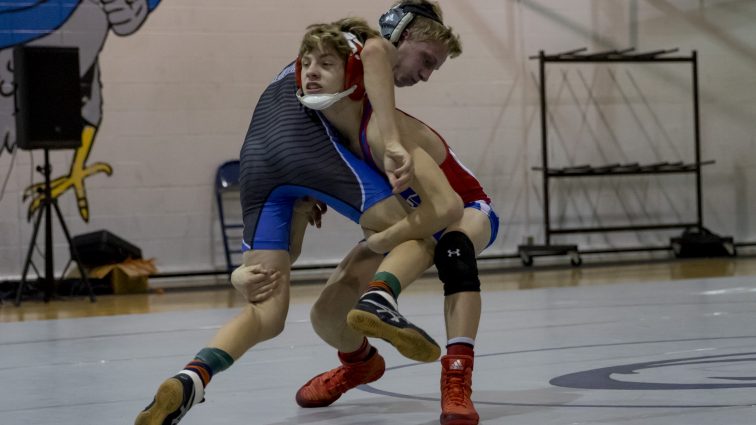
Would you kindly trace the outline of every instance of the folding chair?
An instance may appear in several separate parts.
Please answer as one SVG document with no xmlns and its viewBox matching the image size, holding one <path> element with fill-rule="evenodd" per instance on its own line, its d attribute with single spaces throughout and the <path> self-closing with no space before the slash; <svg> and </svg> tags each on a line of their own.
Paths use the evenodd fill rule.
<svg viewBox="0 0 756 425">
<path fill-rule="evenodd" d="M 241 263 L 241 245 L 243 224 L 239 196 L 240 196 L 239 173 L 240 163 L 237 159 L 223 163 L 217 168 L 215 187 L 216 201 L 218 209 L 221 232 L 223 240 L 226 263 L 229 274 Z"/>
</svg>

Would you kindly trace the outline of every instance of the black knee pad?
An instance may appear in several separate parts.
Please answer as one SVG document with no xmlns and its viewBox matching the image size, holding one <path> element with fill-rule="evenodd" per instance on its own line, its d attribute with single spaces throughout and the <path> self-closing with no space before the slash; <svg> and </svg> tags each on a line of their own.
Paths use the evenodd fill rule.
<svg viewBox="0 0 756 425">
<path fill-rule="evenodd" d="M 440 279 L 444 285 L 444 295 L 448 296 L 460 292 L 480 292 L 480 287 L 475 250 L 473 243 L 463 232 L 453 231 L 443 235 L 435 247 L 434 262 Z"/>
</svg>

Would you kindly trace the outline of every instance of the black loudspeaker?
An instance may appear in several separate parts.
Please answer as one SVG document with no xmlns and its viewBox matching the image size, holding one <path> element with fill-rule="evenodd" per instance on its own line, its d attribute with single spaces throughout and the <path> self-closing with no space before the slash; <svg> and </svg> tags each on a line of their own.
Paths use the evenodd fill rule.
<svg viewBox="0 0 756 425">
<path fill-rule="evenodd" d="M 685 230 L 680 237 L 675 238 L 671 238 L 671 245 L 674 253 L 677 257 L 682 258 L 717 257 L 735 256 L 736 254 L 733 238 L 720 236 L 703 227 L 701 229 L 695 228 L 690 228 Z"/>
<path fill-rule="evenodd" d="M 88 267 L 119 263 L 129 258 L 134 259 L 142 259 L 142 254 L 141 249 L 113 234 L 105 230 L 101 230 L 72 237 L 72 246 L 77 250 L 79 258 L 82 264 Z"/>
<path fill-rule="evenodd" d="M 38 149 L 74 149 L 81 146 L 81 136 L 83 127 L 80 68 L 78 48 L 64 47 L 16 46 L 14 50 L 14 78 L 16 86 L 16 139 L 18 147 L 25 150 Z"/>
</svg>

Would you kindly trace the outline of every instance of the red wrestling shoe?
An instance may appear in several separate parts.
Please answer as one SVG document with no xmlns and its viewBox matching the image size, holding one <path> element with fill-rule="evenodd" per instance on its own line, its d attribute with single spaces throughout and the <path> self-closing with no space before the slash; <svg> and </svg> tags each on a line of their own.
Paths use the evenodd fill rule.
<svg viewBox="0 0 756 425">
<path fill-rule="evenodd" d="M 372 355 L 364 361 L 353 363 L 346 363 L 342 361 L 342 365 L 329 371 L 317 375 L 301 387 L 296 394 L 296 401 L 299 406 L 307 408 L 328 406 L 337 400 L 344 393 L 360 385 L 375 381 L 381 377 L 385 370 L 384 358 L 373 349 Z"/>
<path fill-rule="evenodd" d="M 472 388 L 471 390 L 473 365 L 473 357 L 460 355 L 456 356 L 448 355 L 441 358 L 442 367 L 441 384 L 441 402 L 442 412 L 440 418 L 440 425 L 478 425 L 479 417 L 471 399 Z"/>
</svg>

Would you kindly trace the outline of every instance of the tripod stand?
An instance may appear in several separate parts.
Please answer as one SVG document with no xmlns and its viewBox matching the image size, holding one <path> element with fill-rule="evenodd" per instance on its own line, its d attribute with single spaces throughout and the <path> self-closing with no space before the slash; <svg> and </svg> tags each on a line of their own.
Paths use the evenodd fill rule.
<svg viewBox="0 0 756 425">
<path fill-rule="evenodd" d="M 52 199 L 50 178 L 51 170 L 49 159 L 49 149 L 44 147 L 44 166 L 37 167 L 37 171 L 41 172 L 44 176 L 43 198 L 38 211 L 23 270 L 22 276 L 16 293 L 15 306 L 20 305 L 23 290 L 26 284 L 26 279 L 29 267 L 32 263 L 32 256 L 43 214 L 45 218 L 45 275 L 43 288 L 44 302 L 49 302 L 55 291 L 55 285 L 53 253 L 52 214 L 53 207 L 68 243 L 70 253 L 77 266 L 82 279 L 88 290 L 90 301 L 95 302 L 95 296 L 87 276 L 81 264 L 76 248 L 72 243 L 71 237 L 56 199 Z"/>
</svg>

